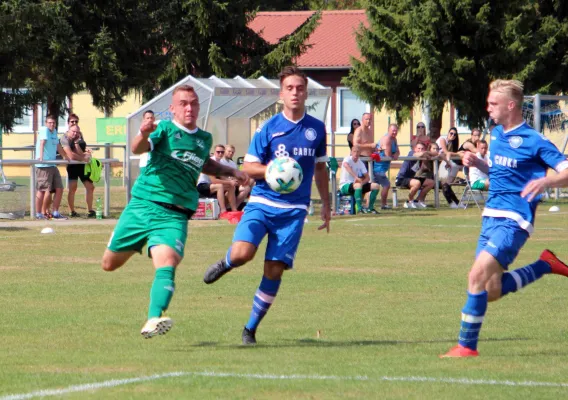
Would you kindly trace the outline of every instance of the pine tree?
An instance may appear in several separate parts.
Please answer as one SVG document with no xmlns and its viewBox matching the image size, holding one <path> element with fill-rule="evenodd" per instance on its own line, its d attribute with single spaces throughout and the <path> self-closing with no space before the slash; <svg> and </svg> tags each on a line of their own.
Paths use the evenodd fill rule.
<svg viewBox="0 0 568 400">
<path fill-rule="evenodd" d="M 411 109 L 426 101 L 432 110 L 430 132 L 433 138 L 439 137 L 443 109 L 449 100 L 454 103 L 464 121 L 471 127 L 484 125 L 488 83 L 495 78 L 515 78 L 523 80 L 528 91 L 537 90 L 557 91 L 565 89 L 566 47 L 567 40 L 565 16 L 566 8 L 562 2 L 521 0 L 504 2 L 493 0 L 372 0 L 367 11 L 370 27 L 359 30 L 358 39 L 362 60 L 353 60 L 353 68 L 345 82 L 361 97 L 375 106 L 397 111 L 399 122 L 407 118 Z"/>
</svg>

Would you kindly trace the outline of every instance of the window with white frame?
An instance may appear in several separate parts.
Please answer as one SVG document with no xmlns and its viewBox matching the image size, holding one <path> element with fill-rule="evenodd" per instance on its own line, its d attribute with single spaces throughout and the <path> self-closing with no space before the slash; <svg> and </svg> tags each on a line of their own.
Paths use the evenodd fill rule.
<svg viewBox="0 0 568 400">
<path fill-rule="evenodd" d="M 34 115 L 33 111 L 35 107 L 32 107 L 23 112 L 22 118 L 14 120 L 13 133 L 33 133 L 33 119 Z"/>
<path fill-rule="evenodd" d="M 351 121 L 355 119 L 361 120 L 362 115 L 366 112 L 370 112 L 370 105 L 360 99 L 348 88 L 342 87 L 344 88 L 337 87 L 337 96 L 336 129 L 336 133 L 342 133 L 346 134 L 349 133 Z"/>
<path fill-rule="evenodd" d="M 33 133 L 33 120 L 35 105 L 24 110 L 21 118 L 15 120 L 13 126 L 12 133 Z M 6 93 L 12 93 L 12 89 L 6 88 L 2 88 L 1 90 Z M 21 89 L 20 92 L 26 92 L 26 89 Z"/>
<path fill-rule="evenodd" d="M 471 133 L 471 129 L 468 126 L 466 122 L 461 122 L 460 124 L 459 117 L 459 110 L 455 108 L 455 126 L 458 130 L 458 134 L 467 133 Z"/>
</svg>

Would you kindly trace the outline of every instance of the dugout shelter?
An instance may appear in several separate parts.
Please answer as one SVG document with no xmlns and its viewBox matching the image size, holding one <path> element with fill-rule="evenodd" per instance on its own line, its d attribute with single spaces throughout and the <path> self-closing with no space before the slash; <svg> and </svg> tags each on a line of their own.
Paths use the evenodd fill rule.
<svg viewBox="0 0 568 400">
<path fill-rule="evenodd" d="M 130 199 L 130 190 L 139 173 L 139 156 L 132 154 L 130 150 L 131 140 L 138 132 L 144 113 L 149 110 L 153 111 L 157 120 L 170 120 L 174 118 L 169 109 L 173 91 L 176 86 L 186 84 L 193 86 L 199 98 L 201 108 L 197 126 L 213 134 L 213 144 L 232 144 L 236 147 L 235 157 L 244 156 L 256 129 L 265 121 L 282 110 L 282 105 L 279 99 L 280 85 L 278 79 L 270 79 L 263 77 L 256 79 L 246 79 L 238 76 L 234 78 L 221 78 L 214 76 L 207 78 L 196 78 L 190 75 L 180 81 L 143 105 L 133 113 L 127 116 L 127 126 L 126 131 L 128 160 L 126 174 L 127 198 Z M 329 103 L 332 90 L 323 86 L 308 77 L 308 98 L 306 102 L 307 113 L 325 122 L 328 111 Z"/>
</svg>

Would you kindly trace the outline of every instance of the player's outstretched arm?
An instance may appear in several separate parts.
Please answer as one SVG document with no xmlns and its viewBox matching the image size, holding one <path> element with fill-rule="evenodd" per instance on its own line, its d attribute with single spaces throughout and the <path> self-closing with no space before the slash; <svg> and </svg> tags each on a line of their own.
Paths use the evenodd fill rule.
<svg viewBox="0 0 568 400">
<path fill-rule="evenodd" d="M 315 168 L 315 172 L 314 174 L 317 188 L 322 202 L 321 213 L 321 217 L 323 224 L 317 228 L 319 230 L 326 229 L 329 234 L 330 227 L 331 215 L 329 197 L 329 184 L 327 172 L 326 163 L 324 162 L 317 162 Z"/>
<path fill-rule="evenodd" d="M 207 175 L 211 175 L 217 177 L 232 177 L 236 179 L 240 184 L 247 184 L 249 177 L 247 173 L 222 164 L 216 161 L 209 158 L 203 166 L 202 172 Z"/>
<path fill-rule="evenodd" d="M 247 172 L 249 176 L 253 179 L 258 180 L 264 179 L 265 176 L 266 166 L 258 162 L 246 162 L 246 160 L 243 164 L 243 171 Z"/>
<path fill-rule="evenodd" d="M 526 197 L 529 202 L 533 200 L 537 195 L 543 192 L 548 188 L 552 188 L 563 187 L 568 186 L 568 169 L 566 169 L 557 174 L 530 181 L 525 187 L 521 193 L 521 197 Z"/>
</svg>

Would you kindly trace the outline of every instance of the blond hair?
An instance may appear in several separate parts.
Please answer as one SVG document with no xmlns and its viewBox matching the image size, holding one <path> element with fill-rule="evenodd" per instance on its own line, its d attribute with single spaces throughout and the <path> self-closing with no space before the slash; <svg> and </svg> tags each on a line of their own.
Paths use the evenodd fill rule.
<svg viewBox="0 0 568 400">
<path fill-rule="evenodd" d="M 186 84 L 184 85 L 179 85 L 175 87 L 172 93 L 172 97 L 178 92 L 182 91 L 191 92 L 195 94 L 197 97 L 197 93 L 195 91 L 194 87 L 190 85 L 186 85 Z"/>
<path fill-rule="evenodd" d="M 235 151 L 235 146 L 231 144 L 226 144 L 225 147 L 225 149 L 230 149 L 234 151 Z"/>
<path fill-rule="evenodd" d="M 517 108 L 521 109 L 524 99 L 524 95 L 523 91 L 524 87 L 521 81 L 515 80 L 503 80 L 499 79 L 490 83 L 490 91 L 500 92 L 506 95 L 510 99 L 515 102 Z"/>
</svg>

